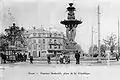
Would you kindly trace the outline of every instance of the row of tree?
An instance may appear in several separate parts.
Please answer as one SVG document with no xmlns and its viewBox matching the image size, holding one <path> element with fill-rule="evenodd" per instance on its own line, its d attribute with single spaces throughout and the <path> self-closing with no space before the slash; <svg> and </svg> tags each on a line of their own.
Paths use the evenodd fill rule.
<svg viewBox="0 0 120 80">
<path fill-rule="evenodd" d="M 109 37 L 108 35 L 106 39 L 103 39 L 103 41 L 104 43 L 100 45 L 100 50 L 101 56 L 105 56 L 106 50 L 108 50 L 112 53 L 110 54 L 114 54 L 114 50 L 118 47 L 117 45 L 118 43 L 116 39 L 117 39 L 117 36 L 115 34 L 111 34 Z M 96 56 L 94 57 L 98 56 L 98 46 L 96 45 L 92 45 L 91 47 L 90 45 L 89 52 L 90 56 L 94 56 L 92 57 Z"/>
<path fill-rule="evenodd" d="M 21 28 L 15 25 L 15 23 L 13 23 L 13 26 L 10 26 L 4 30 L 6 31 L 0 35 L 0 51 L 1 51 L 5 52 L 9 47 L 10 46 L 21 47 L 25 47 L 26 46 L 25 42 L 25 38 L 24 33 L 25 29 L 22 27 Z"/>
</svg>

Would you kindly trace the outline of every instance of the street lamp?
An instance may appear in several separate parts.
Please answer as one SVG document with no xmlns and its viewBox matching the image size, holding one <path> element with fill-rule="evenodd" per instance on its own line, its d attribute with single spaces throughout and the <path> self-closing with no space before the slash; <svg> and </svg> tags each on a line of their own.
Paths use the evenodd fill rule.
<svg viewBox="0 0 120 80">
<path fill-rule="evenodd" d="M 98 53 L 99 51 L 98 55 L 99 53 L 98 58 L 98 62 L 100 62 L 101 64 L 100 57 L 100 53 L 101 55 L 100 48 L 100 13 L 101 15 L 100 10 L 100 6 L 98 4 L 98 13 L 97 11 L 98 15 Z"/>
<path fill-rule="evenodd" d="M 91 42 L 92 46 L 91 44 L 92 48 L 92 55 L 93 53 L 93 43 L 94 41 L 93 42 L 94 38 L 93 40 L 94 36 L 94 33 L 98 33 L 93 30 L 93 25 L 92 28 L 92 35 Z"/>
<path fill-rule="evenodd" d="M 118 20 L 118 55 L 120 55 L 119 50 L 119 17 Z"/>
</svg>

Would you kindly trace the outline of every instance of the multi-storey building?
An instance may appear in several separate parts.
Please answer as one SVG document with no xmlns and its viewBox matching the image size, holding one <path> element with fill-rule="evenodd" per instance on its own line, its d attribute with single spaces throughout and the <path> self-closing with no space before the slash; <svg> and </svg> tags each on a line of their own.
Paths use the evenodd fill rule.
<svg viewBox="0 0 120 80">
<path fill-rule="evenodd" d="M 27 39 L 27 50 L 30 56 L 31 54 L 34 58 L 39 57 L 46 57 L 47 54 L 57 54 L 61 53 L 64 49 L 64 42 L 63 44 L 64 38 L 64 34 L 62 32 L 54 31 L 51 29 L 48 30 L 43 28 L 37 29 L 34 28 L 34 29 L 29 30 L 25 32 L 25 35 Z"/>
</svg>

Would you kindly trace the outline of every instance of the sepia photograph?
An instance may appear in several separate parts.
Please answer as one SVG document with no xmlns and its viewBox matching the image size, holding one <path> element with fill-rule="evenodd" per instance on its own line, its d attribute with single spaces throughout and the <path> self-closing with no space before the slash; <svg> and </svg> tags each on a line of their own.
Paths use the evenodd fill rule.
<svg viewBox="0 0 120 80">
<path fill-rule="evenodd" d="M 120 66 L 120 26 L 120 0 L 0 0 L 0 80 L 119 80 Z"/>
</svg>

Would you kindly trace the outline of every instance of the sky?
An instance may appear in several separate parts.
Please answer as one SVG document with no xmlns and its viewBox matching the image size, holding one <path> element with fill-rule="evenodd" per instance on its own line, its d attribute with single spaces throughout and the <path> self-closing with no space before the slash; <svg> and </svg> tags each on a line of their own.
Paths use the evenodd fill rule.
<svg viewBox="0 0 120 80">
<path fill-rule="evenodd" d="M 94 39 L 93 37 L 94 44 L 97 44 L 98 40 L 98 36 L 97 38 L 98 32 L 98 23 L 97 10 L 98 4 L 100 7 L 100 27 L 101 43 L 103 43 L 103 39 L 104 39 L 112 33 L 116 34 L 117 36 L 118 32 L 118 21 L 120 14 L 120 1 L 118 0 L 0 0 L 0 32 L 3 32 L 5 28 L 13 24 L 11 23 L 14 22 L 19 26 L 23 26 L 25 29 L 29 29 L 33 27 L 39 28 L 42 26 L 46 28 L 52 27 L 53 28 L 57 30 L 65 33 L 65 26 L 59 23 L 61 21 L 67 18 L 67 15 L 66 8 L 69 6 L 68 3 L 72 2 L 74 3 L 74 7 L 76 7 L 76 11 L 75 13 L 76 19 L 81 20 L 84 22 L 78 26 L 76 29 L 77 32 L 75 40 L 77 43 L 81 45 L 82 49 L 86 52 L 88 52 L 88 50 L 91 44 L 92 40 L 91 36 L 92 34 L 92 27 L 93 25 L 94 35 Z"/>
</svg>

